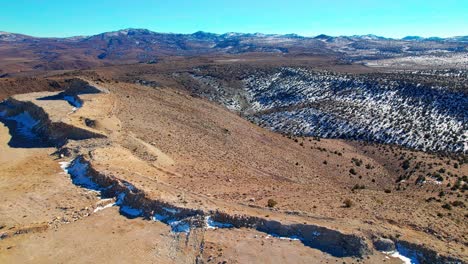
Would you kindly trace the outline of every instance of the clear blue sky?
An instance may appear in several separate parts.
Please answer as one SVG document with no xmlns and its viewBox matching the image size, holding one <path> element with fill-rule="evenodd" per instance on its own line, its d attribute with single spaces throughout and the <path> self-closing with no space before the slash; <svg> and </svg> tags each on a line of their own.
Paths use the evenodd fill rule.
<svg viewBox="0 0 468 264">
<path fill-rule="evenodd" d="M 159 32 L 192 33 L 199 30 L 217 33 L 233 32 L 292 33 L 309 36 L 321 34 L 335 35 L 374 34 L 392 37 L 402 37 L 408 35 L 433 36 L 445 36 L 468 35 L 468 0 L 288 0 L 135 0 L 0 0 L 0 30 L 37 36 L 61 36 L 89 35 L 126 28 L 145 28 Z"/>
</svg>

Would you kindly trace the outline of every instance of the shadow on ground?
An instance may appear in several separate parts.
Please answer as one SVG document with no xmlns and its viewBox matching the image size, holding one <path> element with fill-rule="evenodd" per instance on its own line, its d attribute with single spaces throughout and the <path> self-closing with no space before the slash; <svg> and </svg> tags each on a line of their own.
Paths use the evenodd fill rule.
<svg viewBox="0 0 468 264">
<path fill-rule="evenodd" d="M 11 137 L 10 141 L 8 142 L 8 146 L 14 148 L 48 148 L 55 146 L 47 140 L 42 138 L 35 134 L 28 133 L 28 136 L 21 132 L 21 128 L 16 121 L 12 120 L 4 119 L 0 118 L 0 123 L 3 123 L 9 130 Z"/>
</svg>

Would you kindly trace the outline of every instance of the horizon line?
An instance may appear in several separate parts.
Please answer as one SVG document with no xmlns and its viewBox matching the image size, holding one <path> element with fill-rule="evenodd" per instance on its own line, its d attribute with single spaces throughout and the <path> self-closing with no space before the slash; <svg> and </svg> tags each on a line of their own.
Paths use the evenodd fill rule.
<svg viewBox="0 0 468 264">
<path fill-rule="evenodd" d="M 452 38 L 463 37 L 468 36 L 468 34 L 464 34 L 452 36 L 443 37 L 437 36 L 433 36 L 425 37 L 418 35 L 407 35 L 403 37 L 389 37 L 382 35 L 371 33 L 365 34 L 343 35 L 330 35 L 325 33 L 321 33 L 316 35 L 310 35 L 294 33 L 293 32 L 287 33 L 265 33 L 257 31 L 257 32 L 228 31 L 223 33 L 216 33 L 202 30 L 198 30 L 192 33 L 163 32 L 156 31 L 146 28 L 130 27 L 116 30 L 106 31 L 94 34 L 86 35 L 82 35 L 78 34 L 69 36 L 37 36 L 37 35 L 6 31 L 0 30 L 0 34 L 3 33 L 22 35 L 35 38 L 54 38 L 58 39 L 80 37 L 89 37 L 98 35 L 106 33 L 118 32 L 126 30 L 146 30 L 154 33 L 167 34 L 192 35 L 199 32 L 217 35 L 236 34 L 262 34 L 268 36 L 274 36 L 295 35 L 300 37 L 309 38 L 314 38 L 322 35 L 330 37 L 344 37 L 367 36 L 372 36 L 384 38 L 389 39 L 402 39 L 408 37 L 416 37 L 424 39 L 436 38 L 447 39 Z"/>
</svg>

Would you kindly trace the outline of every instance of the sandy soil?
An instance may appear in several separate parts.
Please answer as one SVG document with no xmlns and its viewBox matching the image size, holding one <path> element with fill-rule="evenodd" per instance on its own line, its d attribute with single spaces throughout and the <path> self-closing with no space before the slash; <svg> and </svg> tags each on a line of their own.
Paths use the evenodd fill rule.
<svg viewBox="0 0 468 264">
<path fill-rule="evenodd" d="M 122 101 L 119 105 L 118 117 L 122 120 L 124 129 L 131 130 L 139 137 L 148 142 L 153 142 L 176 161 L 175 174 L 169 178 L 170 184 L 178 188 L 208 195 L 217 199 L 265 207 L 269 198 L 278 201 L 277 209 L 288 211 L 297 211 L 316 216 L 356 219 L 379 222 L 398 227 L 405 226 L 412 229 L 422 230 L 428 227 L 451 240 L 455 239 L 466 244 L 466 233 L 457 233 L 456 230 L 466 230 L 466 224 L 463 220 L 465 209 L 454 210 L 448 218 L 440 218 L 435 213 L 444 211 L 440 204 L 423 202 L 429 197 L 437 195 L 441 188 L 437 185 L 427 184 L 424 188 L 407 184 L 399 191 L 395 191 L 401 160 L 400 155 L 394 156 L 389 153 L 382 159 L 385 147 L 355 144 L 337 140 L 325 140 L 301 139 L 295 141 L 256 127 L 241 118 L 214 105 L 195 98 L 166 89 L 149 94 L 149 88 L 127 86 L 123 89 L 116 85 L 113 89 Z M 436 157 L 417 152 L 397 150 L 402 153 L 412 153 L 428 163 L 439 161 Z M 354 201 L 355 205 L 352 209 L 343 207 L 343 200 L 348 198 Z M 449 169 L 462 176 L 467 173 L 467 168 L 465 164 L 459 169 Z M 352 189 L 355 184 L 365 185 L 367 189 L 354 191 Z M 353 158 L 364 162 L 359 168 L 351 162 Z M 357 171 L 356 176 L 349 173 L 351 167 Z M 386 188 L 393 192 L 386 193 Z M 368 163 L 371 169 L 365 168 Z"/>
</svg>

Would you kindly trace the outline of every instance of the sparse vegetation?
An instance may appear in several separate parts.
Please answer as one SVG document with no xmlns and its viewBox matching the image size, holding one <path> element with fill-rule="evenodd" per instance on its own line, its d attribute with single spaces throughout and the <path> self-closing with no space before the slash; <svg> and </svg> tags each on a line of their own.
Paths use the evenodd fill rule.
<svg viewBox="0 0 468 264">
<path fill-rule="evenodd" d="M 353 206 L 354 204 L 355 203 L 351 200 L 347 198 L 348 199 L 346 199 L 343 201 L 344 205 L 345 208 L 349 208 Z"/>
<path fill-rule="evenodd" d="M 269 199 L 267 202 L 267 206 L 271 208 L 275 207 L 277 204 L 277 202 L 273 199 Z"/>
<path fill-rule="evenodd" d="M 460 201 L 453 201 L 451 204 L 452 206 L 457 207 L 465 207 L 465 206 L 464 202 Z"/>
<path fill-rule="evenodd" d="M 361 190 L 366 188 L 365 185 L 361 185 L 357 184 L 353 186 L 351 190 L 353 191 L 356 190 Z"/>
<path fill-rule="evenodd" d="M 448 203 L 446 203 L 442 205 L 442 209 L 443 208 L 447 210 L 452 210 L 452 206 Z"/>
<path fill-rule="evenodd" d="M 352 164 L 353 162 L 356 166 L 360 167 L 363 163 L 364 162 L 360 159 L 354 158 L 352 158 Z"/>
<path fill-rule="evenodd" d="M 406 160 L 402 163 L 402 167 L 405 171 L 406 170 L 410 168 L 410 160 L 406 159 L 408 160 Z"/>
</svg>

